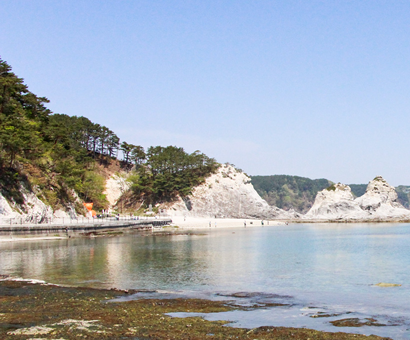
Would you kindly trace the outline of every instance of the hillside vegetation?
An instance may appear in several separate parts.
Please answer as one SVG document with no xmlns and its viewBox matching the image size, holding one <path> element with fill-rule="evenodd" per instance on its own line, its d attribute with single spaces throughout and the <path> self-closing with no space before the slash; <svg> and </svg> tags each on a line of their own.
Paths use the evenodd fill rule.
<svg viewBox="0 0 410 340">
<path fill-rule="evenodd" d="M 44 97 L 39 97 L 29 91 L 22 78 L 16 77 L 8 63 L 0 58 L 0 193 L 11 202 L 23 205 L 24 201 L 21 191 L 21 186 L 36 193 L 41 200 L 55 209 L 63 208 L 69 203 L 74 203 L 78 212 L 84 211 L 79 198 L 84 201 L 93 202 L 95 210 L 100 210 L 109 206 L 104 194 L 106 175 L 102 169 L 114 162 L 118 162 L 118 154 L 122 155 L 122 159 L 119 163 L 121 168 L 126 171 L 131 171 L 132 191 L 133 195 L 150 203 L 162 200 L 170 200 L 178 194 L 183 196 L 189 194 L 192 188 L 200 183 L 218 167 L 218 162 L 197 151 L 191 154 L 186 153 L 183 148 L 172 146 L 165 147 L 157 146 L 148 148 L 146 152 L 142 146 L 130 144 L 124 141 L 120 144 L 120 138 L 107 127 L 92 122 L 86 117 L 69 116 L 64 114 L 54 114 L 45 106 L 49 101 Z"/>
<path fill-rule="evenodd" d="M 285 210 L 293 209 L 298 212 L 303 213 L 307 212 L 313 204 L 317 193 L 334 183 L 326 179 L 322 179 L 310 180 L 312 179 L 297 176 L 281 175 L 273 175 L 271 176 L 251 176 L 251 182 L 260 196 L 268 202 L 268 204 L 278 207 Z"/>
</svg>

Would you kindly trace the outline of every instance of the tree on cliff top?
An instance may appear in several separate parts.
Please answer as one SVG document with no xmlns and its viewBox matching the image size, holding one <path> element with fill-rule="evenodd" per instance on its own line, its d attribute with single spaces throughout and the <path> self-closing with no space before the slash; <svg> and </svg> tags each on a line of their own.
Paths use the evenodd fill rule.
<svg viewBox="0 0 410 340">
<path fill-rule="evenodd" d="M 198 151 L 190 154 L 186 153 L 183 148 L 172 146 L 163 147 L 158 146 L 148 148 L 145 161 L 135 172 L 130 178 L 131 188 L 137 197 L 143 197 L 148 203 L 156 203 L 162 201 L 170 201 L 178 195 L 185 196 L 191 193 L 192 188 L 202 183 L 205 179 L 208 176 L 218 168 L 219 164 L 213 159 Z"/>
</svg>

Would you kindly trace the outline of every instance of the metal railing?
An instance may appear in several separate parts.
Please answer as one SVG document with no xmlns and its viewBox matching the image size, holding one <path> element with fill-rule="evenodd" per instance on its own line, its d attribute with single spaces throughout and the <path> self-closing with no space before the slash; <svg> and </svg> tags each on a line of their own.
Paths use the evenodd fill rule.
<svg viewBox="0 0 410 340">
<path fill-rule="evenodd" d="M 159 215 L 161 216 L 150 217 L 146 216 L 103 216 L 94 218 L 81 216 L 73 218 L 69 217 L 52 217 L 35 215 L 27 216 L 22 216 L 10 218 L 0 218 L 0 226 L 25 225 L 74 225 L 89 224 L 87 225 L 96 224 L 112 224 L 114 225 L 119 224 L 130 223 L 133 221 L 153 221 L 165 219 L 169 218 L 169 216 L 164 214 Z"/>
</svg>

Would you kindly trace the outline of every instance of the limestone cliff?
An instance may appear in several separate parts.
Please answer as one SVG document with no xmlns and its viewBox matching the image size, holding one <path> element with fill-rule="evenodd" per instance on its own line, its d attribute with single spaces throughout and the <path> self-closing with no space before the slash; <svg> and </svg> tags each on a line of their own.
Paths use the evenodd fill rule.
<svg viewBox="0 0 410 340">
<path fill-rule="evenodd" d="M 356 199 L 357 202 L 364 211 L 368 212 L 372 216 L 384 218 L 405 217 L 410 215 L 410 211 L 406 209 L 397 201 L 398 197 L 394 187 L 390 186 L 381 176 L 378 176 L 371 181 L 370 180 L 364 195 Z"/>
<path fill-rule="evenodd" d="M 128 176 L 129 178 L 129 173 L 123 171 L 121 172 L 117 172 L 110 175 L 106 182 L 105 189 L 104 193 L 110 205 L 110 207 L 114 207 L 121 196 L 124 193 L 129 189 L 130 185 L 127 181 Z"/>
<path fill-rule="evenodd" d="M 206 179 L 205 183 L 199 186 L 194 189 L 192 195 L 180 199 L 167 208 L 168 212 L 172 215 L 181 215 L 203 217 L 233 218 L 290 219 L 298 218 L 300 215 L 292 211 L 285 211 L 275 207 L 270 206 L 267 202 L 260 197 L 250 182 L 250 178 L 245 174 L 237 170 L 232 165 L 222 165 L 217 172 Z"/>
<path fill-rule="evenodd" d="M 22 201 L 19 204 L 14 201 L 8 201 L 0 193 L 0 223 L 7 221 L 7 224 L 10 218 L 15 219 L 15 223 L 26 222 L 44 222 L 49 221 L 54 218 L 73 217 L 77 216 L 73 205 L 69 205 L 63 209 L 59 209 L 55 211 L 38 198 L 34 192 L 27 189 L 22 185 L 20 188 L 20 192 L 22 197 Z"/>
<path fill-rule="evenodd" d="M 339 183 L 321 191 L 317 195 L 313 206 L 304 217 L 305 219 L 330 220 L 355 220 L 359 221 L 368 220 L 401 220 L 410 218 L 410 211 L 404 208 L 401 204 L 396 201 L 398 197 L 394 187 L 390 186 L 380 175 L 368 183 L 366 191 L 364 195 L 355 199 L 352 194 L 350 187 Z"/>
<path fill-rule="evenodd" d="M 328 188 L 318 192 L 314 203 L 311 209 L 306 213 L 305 218 L 328 219 L 342 219 L 354 216 L 358 218 L 368 216 L 361 208 L 357 201 L 356 202 L 349 186 L 339 183 L 333 185 Z"/>
</svg>

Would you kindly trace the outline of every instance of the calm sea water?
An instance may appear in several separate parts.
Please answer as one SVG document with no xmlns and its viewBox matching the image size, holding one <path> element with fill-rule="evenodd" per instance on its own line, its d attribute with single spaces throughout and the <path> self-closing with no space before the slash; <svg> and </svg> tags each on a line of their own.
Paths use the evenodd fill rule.
<svg viewBox="0 0 410 340">
<path fill-rule="evenodd" d="M 395 339 L 410 339 L 410 224 L 298 224 L 280 227 L 262 227 L 197 231 L 195 235 L 155 236 L 143 236 L 136 234 L 119 237 L 46 241 L 4 242 L 0 244 L 0 273 L 26 278 L 39 279 L 54 283 L 95 287 L 157 290 L 157 293 L 139 293 L 135 297 L 154 297 L 197 296 L 212 299 L 229 299 L 244 304 L 276 302 L 287 306 L 202 315 L 208 319 L 232 320 L 234 327 L 256 327 L 264 325 L 305 327 L 336 332 L 340 331 L 389 336 Z M 372 318 L 387 326 L 335 327 L 329 321 L 346 318 Z M 398 283 L 400 287 L 383 288 L 375 286 L 379 282 Z M 242 291 L 241 297 L 228 296 Z"/>
</svg>

